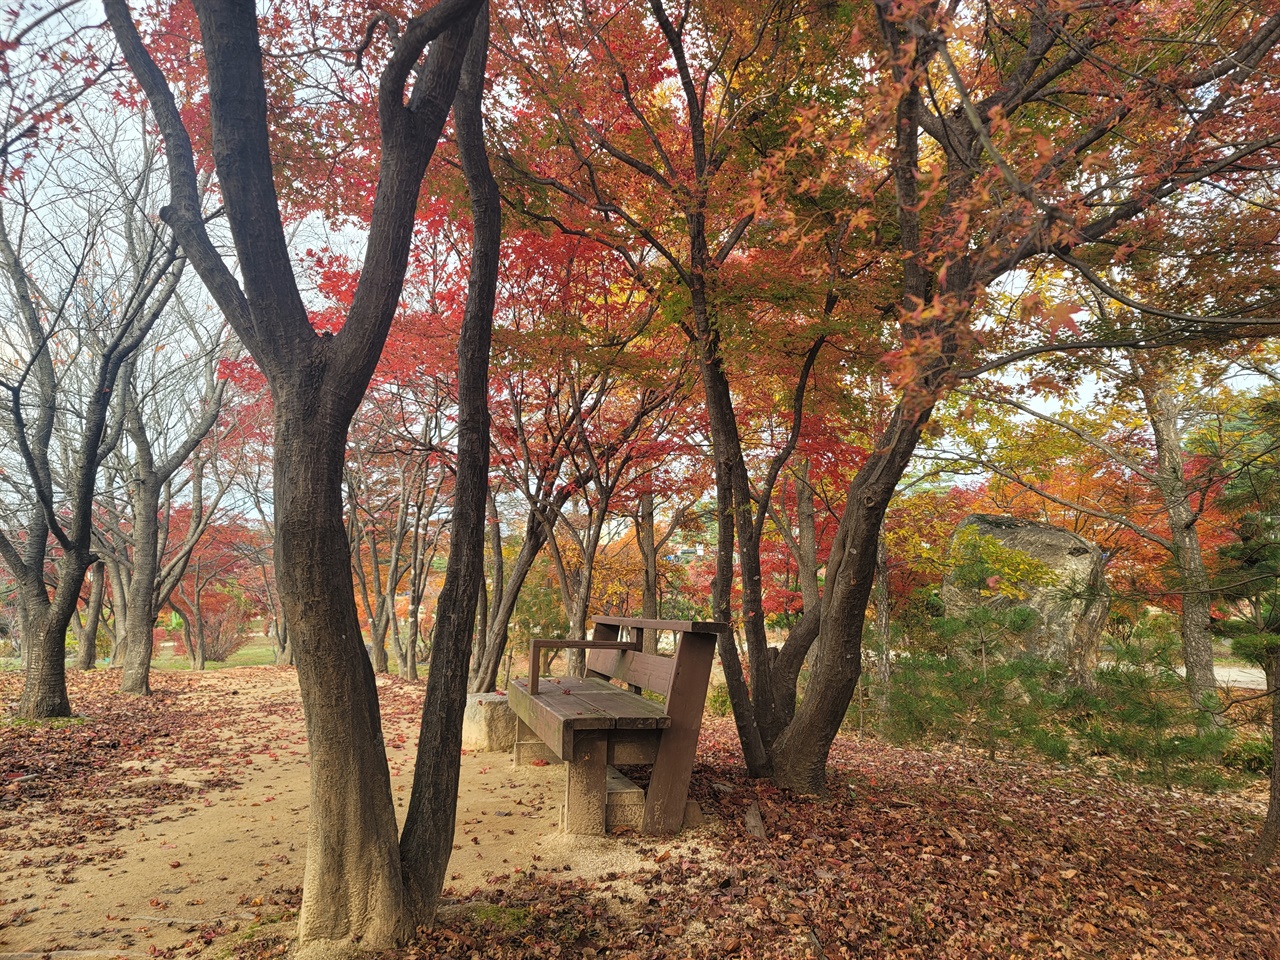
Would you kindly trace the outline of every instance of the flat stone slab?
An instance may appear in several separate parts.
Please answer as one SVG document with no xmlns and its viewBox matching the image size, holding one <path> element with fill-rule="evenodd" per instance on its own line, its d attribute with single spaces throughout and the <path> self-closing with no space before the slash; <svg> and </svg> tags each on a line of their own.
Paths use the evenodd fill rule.
<svg viewBox="0 0 1280 960">
<path fill-rule="evenodd" d="M 497 693 L 468 694 L 464 714 L 462 736 L 462 748 L 474 752 L 511 752 L 516 738 L 516 718 L 505 695 Z"/>
</svg>

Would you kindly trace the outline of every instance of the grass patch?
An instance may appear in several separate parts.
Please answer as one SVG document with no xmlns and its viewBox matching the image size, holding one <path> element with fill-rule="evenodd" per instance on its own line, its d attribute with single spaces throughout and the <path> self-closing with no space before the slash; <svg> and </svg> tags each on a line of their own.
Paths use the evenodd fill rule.
<svg viewBox="0 0 1280 960">
<path fill-rule="evenodd" d="M 509 935 L 514 935 L 523 932 L 530 922 L 531 915 L 528 907 L 509 907 L 496 904 L 479 904 L 469 912 L 476 922 L 493 931 Z"/>
</svg>

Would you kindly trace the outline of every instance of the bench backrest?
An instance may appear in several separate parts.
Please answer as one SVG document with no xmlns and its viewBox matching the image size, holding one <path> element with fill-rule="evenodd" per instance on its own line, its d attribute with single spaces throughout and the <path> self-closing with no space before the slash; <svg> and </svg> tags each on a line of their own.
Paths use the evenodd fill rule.
<svg viewBox="0 0 1280 960">
<path fill-rule="evenodd" d="M 701 700 L 704 696 L 716 634 L 727 630 L 727 625 L 718 623 L 659 620 L 595 616 L 592 641 L 617 642 L 623 640 L 623 632 L 635 642 L 635 649 L 592 649 L 587 652 L 586 663 L 589 673 L 625 683 L 637 692 L 642 689 L 658 693 L 667 701 L 667 714 L 672 714 L 670 699 L 673 695 Z M 675 654 L 671 657 L 642 652 L 643 640 L 652 640 L 661 631 L 672 632 L 676 638 Z M 700 720 L 702 705 L 700 701 L 697 705 Z"/>
<path fill-rule="evenodd" d="M 628 650 L 587 650 L 586 665 L 589 673 L 608 679 L 614 679 L 631 686 L 655 692 L 665 698 L 669 696 L 672 682 L 675 672 L 676 658 Z"/>
</svg>

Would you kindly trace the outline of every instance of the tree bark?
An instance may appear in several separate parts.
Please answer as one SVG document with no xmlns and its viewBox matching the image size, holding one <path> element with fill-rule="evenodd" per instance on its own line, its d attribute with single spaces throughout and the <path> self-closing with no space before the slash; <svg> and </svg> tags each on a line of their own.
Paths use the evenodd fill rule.
<svg viewBox="0 0 1280 960">
<path fill-rule="evenodd" d="M 1280 644 L 1266 650 L 1265 672 L 1267 687 L 1271 692 L 1271 705 L 1272 767 L 1270 777 L 1269 802 L 1267 816 L 1251 856 L 1255 862 L 1266 864 L 1274 862 L 1280 852 Z"/>
<path fill-rule="evenodd" d="M 814 609 L 820 607 L 820 588 L 818 570 L 815 494 L 809 481 L 811 470 L 810 461 L 806 459 L 800 465 L 795 477 L 797 509 L 797 550 L 796 558 L 803 605 L 805 610 Z"/>
<path fill-rule="evenodd" d="M 242 280 L 234 275 L 207 233 L 199 196 L 193 148 L 173 94 L 142 42 L 124 0 L 105 0 L 106 14 L 125 60 L 143 89 L 165 141 L 171 200 L 161 213 L 224 314 L 266 375 L 275 405 L 275 558 L 280 600 L 297 667 L 308 734 L 312 772 L 307 854 L 298 936 L 304 952 L 396 947 L 430 916 L 432 881 L 445 870 L 449 847 L 433 843 L 408 846 L 415 867 L 403 875 L 374 675 L 362 646 L 343 514 L 343 463 L 347 431 L 381 356 L 402 292 L 422 182 L 458 87 L 480 3 L 475 0 L 444 0 L 410 20 L 392 43 L 377 88 L 382 150 L 365 255 L 344 325 L 336 335 L 314 331 L 296 281 L 275 187 L 267 102 L 256 8 L 244 0 L 196 0 L 207 70 L 214 160 Z M 448 635 L 435 693 L 429 691 L 417 775 L 432 798 L 417 814 L 452 818 L 452 804 L 433 791 L 456 791 L 463 689 L 453 690 L 449 647 L 470 637 Z M 459 501 L 464 522 L 472 486 L 483 492 L 484 476 L 474 477 L 475 450 L 460 440 Z M 469 628 L 475 598 L 446 583 L 445 616 Z M 474 370 L 467 366 L 459 376 L 466 384 L 460 415 L 474 434 Z M 469 551 L 455 513 L 455 546 L 460 564 Z M 463 340 L 482 319 L 469 300 Z"/>
<path fill-rule="evenodd" d="M 1172 387 L 1162 382 L 1158 369 L 1143 371 L 1139 384 L 1152 428 L 1157 460 L 1157 483 L 1169 520 L 1173 562 L 1178 575 L 1181 598 L 1181 634 L 1186 677 L 1193 698 L 1199 706 L 1211 701 L 1216 707 L 1217 690 L 1211 635 L 1211 582 L 1205 567 L 1196 524 L 1197 515 L 1192 503 L 1184 472 L 1184 447 L 1180 415 L 1183 402 Z"/>
<path fill-rule="evenodd" d="M 313 391 L 305 389 L 276 392 L 275 444 L 276 576 L 297 667 L 306 722 L 312 774 L 307 851 L 299 925 L 306 940 L 344 941 L 357 934 L 368 945 L 399 943 L 412 931 L 403 898 L 396 824 L 385 753 L 363 745 L 381 743 L 382 733 L 373 669 L 363 647 L 351 575 L 351 559 L 343 517 L 342 469 L 345 452 L 345 425 Z"/>
<path fill-rule="evenodd" d="M 477 18 L 462 71 L 454 109 L 458 148 L 471 199 L 473 231 L 468 297 L 458 344 L 458 419 L 457 480 L 446 575 L 437 607 L 436 630 L 428 673 L 426 702 L 418 745 L 413 788 L 400 847 L 406 896 L 413 916 L 421 922 L 432 922 L 438 905 L 453 844 L 460 764 L 462 723 L 477 602 L 483 582 L 489 461 L 489 359 L 500 250 L 501 222 L 499 192 L 491 172 L 485 145 L 481 110 L 489 34 L 489 9 L 485 4 Z"/>
<path fill-rule="evenodd" d="M 105 589 L 104 563 L 100 560 L 93 564 L 90 573 L 90 593 L 85 615 L 85 621 L 78 631 L 78 647 L 77 668 L 84 671 L 95 669 L 96 664 L 96 643 L 98 628 L 100 623 Z"/>
<path fill-rule="evenodd" d="M 828 563 L 820 626 L 807 690 L 792 720 L 773 746 L 774 778 L 779 785 L 804 794 L 823 794 L 826 789 L 826 759 L 852 697 L 861 672 L 863 627 L 874 580 L 881 523 L 896 486 L 909 463 L 932 406 L 909 410 L 909 397 L 900 403 L 889 425 L 847 491 L 845 508 Z"/>
<path fill-rule="evenodd" d="M 646 619 L 658 619 L 660 614 L 658 575 L 658 547 L 656 542 L 654 497 L 651 491 L 647 491 L 640 496 L 638 523 L 636 527 L 638 548 L 642 556 L 643 568 L 642 597 L 642 616 Z M 646 631 L 645 643 L 650 653 L 656 652 L 656 635 L 651 638 Z"/>
<path fill-rule="evenodd" d="M 475 693 L 495 690 L 499 667 L 508 644 L 510 621 L 524 583 L 545 541 L 541 523 L 536 519 L 535 508 L 530 507 L 525 530 L 525 536 L 520 550 L 503 583 L 501 593 L 489 618 L 488 633 L 484 646 L 484 653 L 473 673 L 469 689 Z"/>
<path fill-rule="evenodd" d="M 133 508 L 133 547 L 127 602 L 129 616 L 126 622 L 121 693 L 137 695 L 150 695 L 149 672 L 153 651 L 154 628 L 159 611 L 153 605 L 159 569 L 159 528 L 158 519 L 160 491 L 152 476 L 134 479 Z"/>
</svg>

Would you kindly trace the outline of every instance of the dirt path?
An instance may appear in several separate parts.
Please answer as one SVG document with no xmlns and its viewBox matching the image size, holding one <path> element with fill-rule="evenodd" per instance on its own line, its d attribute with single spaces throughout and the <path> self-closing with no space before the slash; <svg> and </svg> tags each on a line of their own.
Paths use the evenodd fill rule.
<svg viewBox="0 0 1280 960">
<path fill-rule="evenodd" d="M 0 739 L 0 774 L 8 779 L 0 806 L 0 958 L 97 954 L 114 956 L 199 955 L 228 935 L 238 935 L 263 921 L 290 920 L 302 879 L 308 799 L 308 759 L 295 674 L 271 668 L 246 668 L 156 679 L 180 717 L 190 718 L 188 728 L 154 736 L 151 748 L 113 743 L 101 729 L 67 728 L 90 746 L 128 755 L 93 763 L 90 771 L 20 773 L 35 761 L 18 762 Z M 590 877 L 640 861 L 624 840 L 577 840 L 557 834 L 558 805 L 563 787 L 562 767 L 515 767 L 505 754 L 464 754 L 449 896 L 461 896 L 507 876 L 534 869 Z M 403 815 L 410 788 L 422 688 L 379 681 L 396 807 Z M 55 777 L 102 787 L 68 798 L 31 789 Z M 74 705 L 93 716 L 88 693 L 81 691 Z M 104 675 L 90 681 L 107 692 L 113 678 Z M 20 739 L 24 731 L 9 729 L 0 733 Z M 109 795 L 124 784 L 122 796 Z"/>
</svg>

